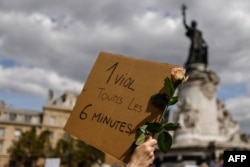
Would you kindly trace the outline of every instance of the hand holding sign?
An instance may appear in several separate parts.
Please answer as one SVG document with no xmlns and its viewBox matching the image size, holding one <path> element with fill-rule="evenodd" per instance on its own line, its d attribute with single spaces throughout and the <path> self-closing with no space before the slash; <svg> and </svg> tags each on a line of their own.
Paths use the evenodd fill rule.
<svg viewBox="0 0 250 167">
<path fill-rule="evenodd" d="M 157 143 L 157 141 L 150 136 L 149 136 L 147 140 L 144 143 L 137 147 L 131 157 L 130 161 L 127 166 L 128 167 L 147 167 L 153 163 L 154 159 L 154 152 L 155 146 Z"/>
</svg>

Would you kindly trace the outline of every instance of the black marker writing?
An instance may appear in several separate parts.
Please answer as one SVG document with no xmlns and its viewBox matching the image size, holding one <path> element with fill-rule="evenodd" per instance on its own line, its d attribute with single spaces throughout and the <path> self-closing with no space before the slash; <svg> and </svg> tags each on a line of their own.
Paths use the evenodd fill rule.
<svg viewBox="0 0 250 167">
<path fill-rule="evenodd" d="M 123 74 L 119 74 L 115 73 L 115 71 L 117 68 L 119 63 L 118 62 L 116 63 L 109 68 L 108 67 L 107 71 L 111 71 L 110 75 L 109 75 L 107 80 L 106 83 L 109 83 L 113 81 L 113 84 L 117 85 L 122 86 L 129 89 L 130 90 L 134 91 L 136 90 L 132 87 L 135 80 L 133 78 L 126 76 L 128 75 L 127 73 Z"/>
<path fill-rule="evenodd" d="M 114 130 L 119 130 L 121 132 L 127 133 L 131 133 L 132 131 L 132 124 L 127 123 L 122 121 L 117 120 L 113 120 L 110 116 L 105 115 L 101 113 L 94 113 L 91 120 L 94 121 L 99 122 L 97 123 L 102 123 L 107 125 L 111 128 L 116 129 Z"/>
<path fill-rule="evenodd" d="M 86 112 L 85 111 L 87 108 L 92 106 L 92 104 L 89 104 L 83 108 L 80 114 L 80 119 L 85 120 L 87 117 L 88 116 Z"/>
<path fill-rule="evenodd" d="M 99 88 L 100 92 L 99 91 L 98 99 L 103 100 L 104 100 L 116 103 L 117 104 L 122 104 L 123 98 L 123 97 L 115 95 L 116 94 L 110 94 L 104 89 L 106 88 Z"/>
<path fill-rule="evenodd" d="M 136 111 L 137 112 L 141 112 L 143 107 L 142 105 L 138 104 L 135 102 L 135 98 L 133 98 L 130 102 L 128 108 L 130 110 Z"/>
</svg>

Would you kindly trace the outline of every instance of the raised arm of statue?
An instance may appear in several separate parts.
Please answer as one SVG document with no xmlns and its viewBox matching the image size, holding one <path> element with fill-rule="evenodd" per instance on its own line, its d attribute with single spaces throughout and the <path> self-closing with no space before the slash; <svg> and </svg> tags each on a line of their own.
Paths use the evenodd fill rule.
<svg viewBox="0 0 250 167">
<path fill-rule="evenodd" d="M 182 7 L 183 23 L 186 29 L 189 29 L 189 27 L 186 22 L 186 16 L 185 12 L 187 8 L 185 4 L 183 4 Z"/>
</svg>

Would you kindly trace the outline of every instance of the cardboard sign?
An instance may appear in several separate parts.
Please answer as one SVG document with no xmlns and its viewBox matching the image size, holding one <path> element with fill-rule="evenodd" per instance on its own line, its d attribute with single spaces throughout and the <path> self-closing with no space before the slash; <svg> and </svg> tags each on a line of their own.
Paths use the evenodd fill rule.
<svg viewBox="0 0 250 167">
<path fill-rule="evenodd" d="M 136 139 L 135 132 L 137 128 L 147 122 L 158 121 L 163 111 L 153 106 L 150 100 L 151 96 L 158 93 L 163 89 L 164 80 L 168 75 L 170 78 L 170 72 L 172 68 L 177 66 L 162 63 L 149 61 L 105 52 L 101 52 L 98 57 L 90 73 L 82 91 L 66 124 L 64 130 L 69 133 L 77 137 L 87 143 L 111 155 L 124 162 L 128 162 L 130 156 L 129 149 L 132 144 Z"/>
</svg>

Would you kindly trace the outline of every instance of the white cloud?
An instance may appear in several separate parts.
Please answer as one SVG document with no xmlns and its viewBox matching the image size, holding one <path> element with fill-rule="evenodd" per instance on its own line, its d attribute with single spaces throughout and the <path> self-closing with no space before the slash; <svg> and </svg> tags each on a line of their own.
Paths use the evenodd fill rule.
<svg viewBox="0 0 250 167">
<path fill-rule="evenodd" d="M 229 70 L 231 71 L 224 71 L 219 74 L 223 77 L 221 77 L 221 83 L 224 84 L 229 84 L 227 83 L 234 84 L 248 82 L 250 82 L 250 76 L 249 76 L 247 71 L 235 70 L 236 71 L 231 70 L 233 71 Z M 239 68 L 241 68 L 240 66 Z"/>
<path fill-rule="evenodd" d="M 70 80 L 70 79 L 66 77 L 60 76 L 55 72 L 46 70 L 39 68 L 34 67 L 34 68 L 19 67 L 9 68 L 4 68 L 0 65 L 0 74 L 1 78 L 0 83 L 0 89 L 4 90 L 8 90 L 14 92 L 18 92 L 23 93 L 25 92 L 30 94 L 34 94 L 42 96 L 47 96 L 48 89 L 50 88 L 54 90 L 55 92 L 60 93 L 64 92 L 65 90 L 69 90 L 77 92 L 80 92 L 82 88 L 83 84 L 76 81 Z"/>
<path fill-rule="evenodd" d="M 165 62 L 172 64 L 183 65 L 187 58 L 190 41 L 186 38 L 180 8 L 182 3 L 186 3 L 188 7 L 187 12 L 187 21 L 196 20 L 209 47 L 209 65 L 220 77 L 220 86 L 237 84 L 250 86 L 249 66 L 250 40 L 249 36 L 250 22 L 250 2 L 244 0 L 198 1 L 162 1 L 138 0 L 118 1 L 112 0 L 104 1 L 86 0 L 82 1 L 76 0 L 59 2 L 52 0 L 35 1 L 31 0 L 1 0 L 0 5 L 0 61 L 8 59 L 15 61 L 21 66 L 10 68 L 0 68 L 1 79 L 0 83 L 1 89 L 7 89 L 11 91 L 24 92 L 44 96 L 49 87 L 61 91 L 71 88 L 81 89 L 82 85 L 93 65 L 99 51 L 103 50 L 150 60 Z M 250 94 L 249 88 L 241 97 L 233 99 L 228 96 L 227 103 L 233 111 L 240 111 L 248 118 L 247 105 Z M 236 114 L 238 119 L 244 118 Z"/>
<path fill-rule="evenodd" d="M 242 96 L 234 98 L 229 99 L 225 101 L 226 107 L 227 105 L 228 110 L 232 115 L 235 120 L 238 121 L 241 127 L 241 129 L 243 132 L 250 133 L 249 126 L 250 128 L 250 115 L 249 111 L 250 105 L 250 97 L 242 95 Z"/>
<path fill-rule="evenodd" d="M 164 35 L 162 34 L 170 35 L 176 30 L 179 19 L 177 20 L 173 19 L 175 18 L 168 17 L 164 17 L 161 13 L 156 13 L 158 12 L 154 11 L 148 10 L 150 11 L 147 11 L 141 15 L 135 15 L 133 19 L 135 24 L 138 30 L 145 31 L 146 34 L 157 35 Z M 169 31 L 166 31 L 167 30 Z"/>
</svg>

